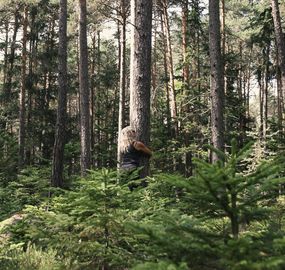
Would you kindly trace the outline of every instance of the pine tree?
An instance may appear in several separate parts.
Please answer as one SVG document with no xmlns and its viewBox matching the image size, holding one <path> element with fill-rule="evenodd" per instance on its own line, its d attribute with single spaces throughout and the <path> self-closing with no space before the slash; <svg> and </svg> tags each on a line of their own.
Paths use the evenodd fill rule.
<svg viewBox="0 0 285 270">
<path fill-rule="evenodd" d="M 25 5 L 24 9 L 23 24 L 22 50 L 22 58 L 21 79 L 21 84 L 19 108 L 19 143 L 18 141 L 19 147 L 19 168 L 23 167 L 24 162 L 25 148 L 26 124 L 26 75 L 27 53 L 27 48 L 26 50 L 27 43 L 27 39 L 28 17 L 28 7 Z"/>
<path fill-rule="evenodd" d="M 59 81 L 58 96 L 58 100 L 57 119 L 55 135 L 55 141 L 53 151 L 52 176 L 52 185 L 56 187 L 62 187 L 63 185 L 64 154 L 65 139 L 66 129 L 66 117 L 67 95 L 67 0 L 60 0 L 59 25 L 59 49 L 58 53 L 59 61 L 58 67 L 59 71 L 58 83 Z"/>
<path fill-rule="evenodd" d="M 151 76 L 151 46 L 152 12 L 152 0 L 131 0 L 131 18 L 132 32 L 131 36 L 132 40 L 131 42 L 130 85 L 130 123 L 135 129 L 137 131 L 138 139 L 146 144 L 149 144 L 150 134 L 150 94 L 151 82 L 150 84 Z M 144 177 L 149 174 L 149 162 L 147 156 L 141 160 L 141 164 L 139 164 L 144 167 L 140 177 Z"/>
<path fill-rule="evenodd" d="M 86 17 L 87 15 L 86 0 L 79 0 L 79 81 L 80 103 L 80 129 L 81 151 L 80 163 L 81 165 L 81 174 L 85 175 L 87 170 L 90 169 L 90 158 L 91 152 L 90 143 L 90 118 L 89 97 L 88 74 L 88 59 L 87 36 L 87 21 Z"/>
<path fill-rule="evenodd" d="M 224 93 L 223 70 L 223 62 L 221 52 L 220 20 L 219 4 L 219 0 L 209 0 L 209 39 L 211 70 L 211 121 L 212 143 L 214 147 L 223 150 L 224 148 L 224 121 L 223 117 L 224 111 Z M 217 161 L 218 157 L 214 152 L 212 158 L 213 162 Z"/>
</svg>

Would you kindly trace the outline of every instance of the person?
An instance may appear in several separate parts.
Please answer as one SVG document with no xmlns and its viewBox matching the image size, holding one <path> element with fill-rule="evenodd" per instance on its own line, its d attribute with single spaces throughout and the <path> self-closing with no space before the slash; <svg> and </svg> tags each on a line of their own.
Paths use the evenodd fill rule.
<svg viewBox="0 0 285 270">
<path fill-rule="evenodd" d="M 140 159 L 144 156 L 152 156 L 152 151 L 142 142 L 137 140 L 137 134 L 134 128 L 127 126 L 121 130 L 119 138 L 119 151 L 122 157 L 120 167 L 121 174 L 121 178 L 123 181 L 138 180 L 139 178 L 138 174 L 138 170 L 140 166 Z M 139 186 L 136 184 L 129 184 L 130 191 Z M 141 181 L 143 182 L 139 185 L 146 186 L 146 181 Z"/>
</svg>

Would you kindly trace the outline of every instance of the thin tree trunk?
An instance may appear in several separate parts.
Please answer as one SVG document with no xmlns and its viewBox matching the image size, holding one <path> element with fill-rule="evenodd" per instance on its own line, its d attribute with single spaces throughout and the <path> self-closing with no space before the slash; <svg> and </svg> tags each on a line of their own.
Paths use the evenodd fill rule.
<svg viewBox="0 0 285 270">
<path fill-rule="evenodd" d="M 231 194 L 231 201 L 232 211 L 230 212 L 231 228 L 233 236 L 237 239 L 239 235 L 239 224 L 237 210 L 237 195 L 235 194 Z"/>
<path fill-rule="evenodd" d="M 178 128 L 177 111 L 176 96 L 175 92 L 174 75 L 173 61 L 172 50 L 171 42 L 170 29 L 169 19 L 168 12 L 168 0 L 161 0 L 161 5 L 163 17 L 164 28 L 166 41 L 167 49 L 167 63 L 169 75 L 169 96 L 170 106 L 171 118 L 173 129 L 174 137 L 178 137 Z"/>
<path fill-rule="evenodd" d="M 55 83 L 52 75 L 53 73 L 52 67 L 48 67 L 47 70 L 47 76 L 45 73 L 45 77 L 46 81 L 45 86 L 44 93 L 42 97 L 42 108 L 43 108 L 45 112 L 48 112 L 49 110 L 52 87 Z M 45 160 L 49 160 L 53 157 L 53 153 L 54 139 L 51 144 L 50 140 L 46 134 L 48 134 L 48 131 L 44 128 L 42 131 L 42 140 L 39 141 L 42 142 L 42 155 Z M 55 43 L 55 20 L 51 20 L 49 24 L 49 36 L 47 42 L 47 51 L 48 55 L 52 55 L 50 54 L 54 51 Z M 42 120 L 44 124 L 44 126 L 47 126 L 49 121 L 48 117 L 50 117 L 45 113 L 42 117 Z M 36 62 L 35 69 L 36 71 L 37 69 L 37 64 Z M 54 137 L 55 138 L 54 134 L 52 134 Z M 56 132 L 56 127 L 55 130 Z"/>
<path fill-rule="evenodd" d="M 264 73 L 262 69 L 262 67 L 260 67 L 258 71 L 258 76 L 259 94 L 259 110 L 260 118 L 259 135 L 259 139 L 260 141 L 263 140 L 263 134 L 264 116 L 264 111 L 263 113 L 264 107 Z"/>
<path fill-rule="evenodd" d="M 221 0 L 221 44 L 222 52 L 222 56 L 225 57 L 226 49 L 226 41 L 225 24 L 225 20 L 226 16 L 225 11 L 225 0 Z"/>
<path fill-rule="evenodd" d="M 97 80 L 96 88 L 97 92 L 96 96 L 97 102 L 96 106 L 97 112 L 97 137 L 96 141 L 97 147 L 97 154 L 98 152 L 97 161 L 97 167 L 102 167 L 101 148 L 103 133 L 101 130 L 102 129 L 101 124 L 102 126 L 101 117 L 101 101 L 102 97 L 100 80 Z M 101 69 L 101 37 L 100 30 L 98 30 L 97 33 L 97 73 L 98 77 L 100 77 Z"/>
<path fill-rule="evenodd" d="M 201 75 L 201 68 L 200 51 L 200 30 L 198 30 L 197 33 L 197 42 L 196 46 L 197 58 L 197 76 L 196 81 L 198 78 L 198 86 L 196 82 L 196 84 L 198 89 L 198 93 L 201 93 L 201 79 L 200 81 Z M 199 95 L 198 99 L 199 101 L 201 100 L 200 96 L 202 95 Z"/>
<path fill-rule="evenodd" d="M 119 71 L 120 69 L 119 93 L 119 108 L 118 129 L 118 134 L 120 134 L 121 129 L 124 128 L 126 119 L 125 118 L 125 108 L 126 96 L 125 98 L 126 92 L 126 22 L 127 18 L 126 9 L 126 0 L 121 0 L 120 3 L 121 16 L 120 35 L 120 53 L 119 58 L 120 66 Z M 120 166 L 122 159 L 122 157 L 118 146 L 117 155 L 117 162 L 118 166 Z M 118 142 L 120 139 L 118 135 L 118 137 Z"/>
<path fill-rule="evenodd" d="M 269 72 L 269 68 L 270 48 L 270 44 L 268 44 L 266 50 L 264 54 L 264 69 L 265 67 L 264 76 L 264 98 L 263 107 L 264 105 L 263 112 L 264 114 L 263 119 L 263 126 L 262 137 L 266 140 L 267 129 L 268 123 L 268 90 Z"/>
<path fill-rule="evenodd" d="M 225 8 L 225 0 L 221 0 L 220 2 L 221 6 L 220 11 L 220 27 L 221 47 L 221 51 L 222 59 L 226 60 L 225 59 L 226 53 L 226 39 L 225 26 L 226 20 L 225 22 L 226 17 Z M 228 83 L 230 80 L 227 76 L 228 70 L 227 72 L 228 66 L 227 60 L 226 62 L 225 60 L 222 69 L 223 67 L 223 78 L 225 98 L 224 99 L 224 106 L 226 107 L 227 98 L 226 98 L 228 90 Z M 228 133 L 227 126 L 228 118 L 227 114 L 224 114 L 224 129 L 225 129 L 224 133 L 226 134 Z"/>
<path fill-rule="evenodd" d="M 86 175 L 87 170 L 90 169 L 90 155 L 91 157 L 90 148 L 90 129 L 89 100 L 88 75 L 88 59 L 87 36 L 87 19 L 86 0 L 79 0 L 79 78 L 80 100 L 80 127 L 81 149 L 81 175 Z"/>
<path fill-rule="evenodd" d="M 169 133 L 169 137 L 171 137 L 171 118 L 170 105 L 169 88 L 168 79 L 168 75 L 167 56 L 167 48 L 165 36 L 164 32 L 164 27 L 162 13 L 161 11 L 161 28 L 162 34 L 163 50 L 163 54 L 164 72 L 164 76 L 166 92 L 166 106 L 167 110 L 166 111 L 167 129 Z"/>
<path fill-rule="evenodd" d="M 183 64 L 183 78 L 184 86 L 187 88 L 189 88 L 189 76 L 190 78 L 189 71 L 189 65 L 187 60 L 188 46 L 188 35 L 187 31 L 188 25 L 188 0 L 184 0 L 182 4 L 182 44 Z"/>
<path fill-rule="evenodd" d="M 183 71 L 182 69 L 183 74 L 184 92 L 186 96 L 189 92 L 190 84 L 189 86 L 190 81 L 190 77 L 189 64 L 187 59 L 188 49 L 189 40 L 188 35 L 188 0 L 184 0 L 182 3 L 182 47 L 183 67 Z M 185 161 L 184 172 L 183 172 L 186 177 L 192 175 L 192 152 L 187 150 L 185 151 L 184 157 Z M 190 144 L 190 135 L 188 131 L 184 128 L 183 130 L 184 136 L 184 143 L 186 148 L 188 148 Z M 184 109 L 184 113 L 188 114 L 189 110 L 189 105 L 187 104 Z"/>
<path fill-rule="evenodd" d="M 4 95 L 2 99 L 1 100 L 2 105 L 4 106 L 8 104 L 8 100 L 10 97 L 9 91 L 7 91 L 7 77 L 13 72 L 10 72 L 9 62 L 10 58 L 8 54 L 8 50 L 9 44 L 8 45 L 9 39 L 9 21 L 8 19 L 5 23 L 5 42 L 4 57 L 3 76 L 3 91 Z M 4 130 L 8 129 L 6 120 L 3 119 L 0 123 L 0 130 Z M 11 52 L 12 54 L 12 49 Z"/>
<path fill-rule="evenodd" d="M 282 87 L 281 78 L 281 74 L 279 66 L 278 59 L 277 60 L 277 67 L 276 71 L 277 85 L 277 99 L 278 109 L 277 107 L 278 115 L 278 128 L 280 132 L 280 136 L 278 137 L 282 138 L 283 137 L 283 133 L 284 129 L 282 124 L 283 122 L 283 115 L 284 105 Z"/>
<path fill-rule="evenodd" d="M 221 38 L 220 31 L 219 0 L 209 0 L 209 42 L 210 52 L 211 74 L 211 119 L 212 141 L 213 146 L 218 149 L 222 151 L 224 150 L 224 89 L 223 66 L 223 62 L 221 52 Z M 212 153 L 212 161 L 214 162 L 218 160 L 219 158 L 216 153 Z"/>
<path fill-rule="evenodd" d="M 241 109 L 239 113 L 239 147 L 242 148 L 244 144 L 245 135 L 246 130 L 245 129 L 246 109 L 246 101 L 245 99 L 246 95 L 245 93 L 246 79 L 244 75 L 245 72 L 242 64 L 243 62 L 243 55 L 242 42 L 240 42 L 239 47 L 240 62 L 239 67 L 238 76 L 237 80 L 238 80 L 237 86 L 238 84 L 238 90 L 239 100 L 241 105 Z"/>
<path fill-rule="evenodd" d="M 5 44 L 4 55 L 4 59 L 3 76 L 3 81 L 4 85 L 6 84 L 6 80 L 8 67 L 8 49 L 9 43 L 8 45 L 9 37 L 9 21 L 8 19 L 5 23 Z"/>
<path fill-rule="evenodd" d="M 90 121 L 91 141 L 91 162 L 92 166 L 95 166 L 95 129 L 94 125 L 95 121 L 95 104 L 96 100 L 95 89 L 95 76 L 96 56 L 96 32 L 94 32 L 92 38 L 92 53 L 91 72 L 91 79 L 90 86 L 91 98 L 90 96 L 91 102 L 91 106 L 90 111 L 91 117 Z"/>
<path fill-rule="evenodd" d="M 279 67 L 279 71 L 277 72 L 280 76 L 279 90 L 279 96 L 281 99 L 279 102 L 281 107 L 282 104 L 282 112 L 284 112 L 283 95 L 284 97 L 285 91 L 285 43 L 284 34 L 282 30 L 281 20 L 280 15 L 278 0 L 271 0 L 272 12 L 272 16 L 273 18 L 275 35 L 277 48 L 277 56 L 278 60 L 277 62 Z M 281 131 L 283 131 L 282 129 L 283 115 L 279 120 L 279 125 L 281 129 Z"/>
<path fill-rule="evenodd" d="M 14 74 L 14 68 L 15 52 L 17 35 L 19 27 L 19 12 L 17 9 L 15 12 L 14 20 L 14 24 L 12 40 L 10 48 L 10 53 L 8 61 L 8 68 L 6 69 L 7 73 L 4 79 L 4 88 L 5 98 L 7 102 L 9 102 L 11 97 L 12 83 L 12 78 Z"/>
<path fill-rule="evenodd" d="M 246 73 L 245 77 L 245 90 L 244 88 L 245 96 L 245 108 L 246 112 L 245 115 L 246 119 L 249 119 L 250 117 L 250 108 L 249 101 L 250 97 L 251 81 L 251 72 L 252 54 L 252 48 L 251 46 L 249 57 L 247 57 Z M 249 127 L 247 123 L 249 123 L 249 121 L 248 120 L 246 124 L 245 122 L 245 129 L 247 129 Z"/>
<path fill-rule="evenodd" d="M 52 173 L 52 177 L 51 182 L 53 186 L 58 187 L 63 187 L 64 153 L 65 139 L 66 127 L 66 123 L 67 91 L 67 0 L 60 0 L 59 25 L 59 43 L 58 56 L 59 60 L 58 67 L 59 72 L 58 79 L 59 88 L 58 91 L 58 99 L 57 118 L 55 136 L 55 140 L 53 150 Z"/>
<path fill-rule="evenodd" d="M 36 102 L 34 94 L 32 90 L 37 85 L 37 81 L 34 70 L 36 70 L 37 57 L 35 57 L 36 53 L 37 46 L 38 34 L 36 23 L 37 8 L 33 6 L 30 10 L 30 37 L 29 42 L 28 75 L 26 80 L 27 100 L 27 107 L 26 126 L 25 128 L 26 132 L 26 136 L 28 139 L 32 128 L 32 112 L 35 107 Z M 25 159 L 26 157 L 26 164 L 31 165 L 34 157 L 35 149 L 35 144 L 30 143 L 26 145 L 25 153 L 26 152 Z"/>
<path fill-rule="evenodd" d="M 153 27 L 154 28 L 153 31 L 154 32 L 153 39 L 153 50 L 152 55 L 153 53 L 152 66 L 152 72 L 151 70 L 152 76 L 151 80 L 152 88 L 152 97 L 152 101 L 154 101 L 156 97 L 157 83 L 157 21 L 155 20 Z"/>
<path fill-rule="evenodd" d="M 27 52 L 26 48 L 27 42 L 27 38 L 28 16 L 28 10 L 27 6 L 25 6 L 24 11 L 23 24 L 22 53 L 22 58 L 21 79 L 21 86 L 19 100 L 19 142 L 18 140 L 19 146 L 19 159 L 18 163 L 20 168 L 23 166 L 24 162 L 25 136 L 25 119 L 26 113 L 25 109 L 26 91 L 26 72 Z"/>
<path fill-rule="evenodd" d="M 149 143 L 150 135 L 150 95 L 151 81 L 150 83 L 151 75 L 151 39 L 152 17 L 152 0 L 131 0 L 131 23 L 132 27 L 131 31 L 131 52 L 130 75 L 130 123 L 136 130 L 138 135 L 138 139 L 147 144 Z M 141 166 L 143 166 L 141 173 L 142 178 L 149 174 L 149 159 L 146 157 L 141 160 Z"/>
</svg>

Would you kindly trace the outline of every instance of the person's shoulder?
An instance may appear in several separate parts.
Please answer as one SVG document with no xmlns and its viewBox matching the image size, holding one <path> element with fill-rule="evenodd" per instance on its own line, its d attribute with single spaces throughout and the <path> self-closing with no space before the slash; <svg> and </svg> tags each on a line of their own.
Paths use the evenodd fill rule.
<svg viewBox="0 0 285 270">
<path fill-rule="evenodd" d="M 133 147 L 138 151 L 140 151 L 150 156 L 152 155 L 152 151 L 142 142 L 138 141 L 136 141 L 133 143 Z"/>
<path fill-rule="evenodd" d="M 134 140 L 133 145 L 135 148 L 140 148 L 145 147 L 144 143 L 140 141 L 135 141 Z"/>
</svg>

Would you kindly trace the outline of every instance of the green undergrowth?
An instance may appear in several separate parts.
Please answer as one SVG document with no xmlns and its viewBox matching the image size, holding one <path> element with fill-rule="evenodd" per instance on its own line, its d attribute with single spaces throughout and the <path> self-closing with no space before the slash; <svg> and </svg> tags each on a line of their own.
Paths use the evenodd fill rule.
<svg viewBox="0 0 285 270">
<path fill-rule="evenodd" d="M 253 168 L 249 160 L 251 149 L 250 145 L 239 151 L 232 145 L 232 153 L 225 155 L 220 153 L 222 162 L 210 164 L 201 160 L 195 160 L 195 175 L 187 179 L 179 175 L 158 174 L 148 178 L 148 186 L 130 191 L 127 185 L 120 184 L 116 172 L 105 169 L 98 171 L 91 171 L 85 179 L 77 178 L 70 181 L 71 185 L 66 190 L 52 190 L 51 197 L 45 196 L 42 190 L 48 191 L 48 186 L 34 186 L 48 180 L 44 177 L 39 178 L 39 170 L 31 170 L 18 179 L 18 183 L 9 186 L 11 194 L 21 186 L 22 192 L 12 198 L 19 201 L 15 210 L 21 209 L 21 219 L 4 225 L 8 211 L 2 216 L 0 246 L 0 261 L 1 269 L 124 269 L 159 269 L 164 270 L 205 269 L 232 269 L 280 270 L 285 268 L 285 245 L 284 226 L 285 198 L 282 192 L 284 181 L 283 174 L 284 162 L 281 158 L 258 162 Z M 1 197 L 5 201 L 5 189 Z M 11 210 L 10 217 L 16 212 Z M 31 195 L 26 190 L 32 190 Z"/>
</svg>

